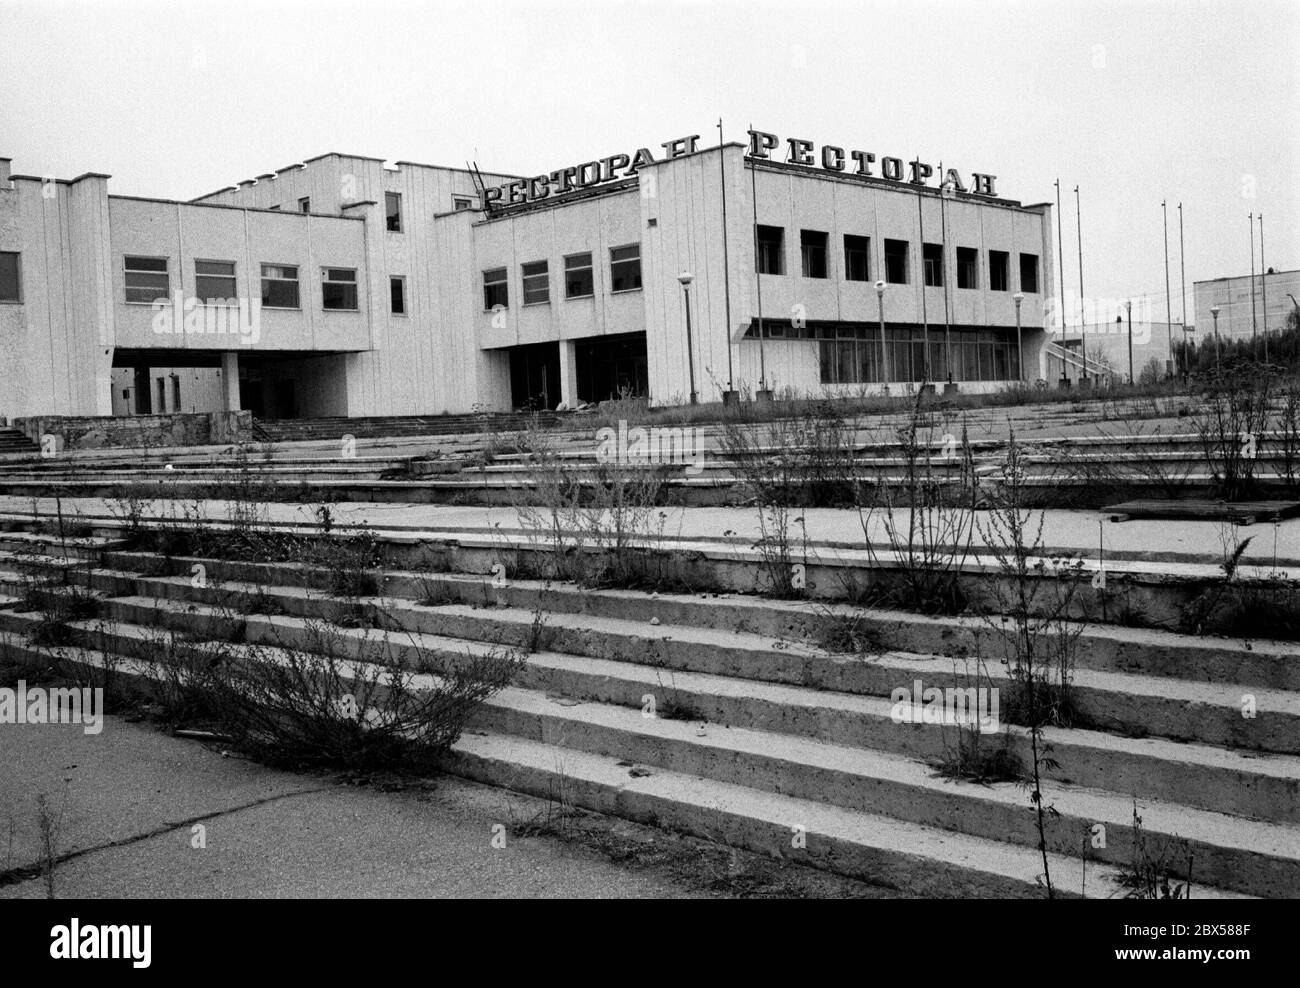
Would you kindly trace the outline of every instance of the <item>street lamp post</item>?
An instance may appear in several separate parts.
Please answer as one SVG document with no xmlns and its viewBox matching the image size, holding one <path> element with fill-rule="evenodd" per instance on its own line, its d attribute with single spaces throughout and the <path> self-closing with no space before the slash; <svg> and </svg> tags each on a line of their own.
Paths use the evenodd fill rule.
<svg viewBox="0 0 1300 988">
<path fill-rule="evenodd" d="M 1128 335 L 1128 351 L 1129 377 L 1131 386 L 1135 383 L 1134 376 L 1133 351 L 1132 318 L 1132 301 L 1129 299 L 1126 303 Z"/>
<path fill-rule="evenodd" d="M 693 280 L 693 274 L 684 271 L 677 277 L 684 289 L 688 362 L 690 390 L 689 399 L 690 404 L 695 405 L 698 401 L 694 375 L 690 299 L 690 285 Z"/>
<path fill-rule="evenodd" d="M 879 280 L 874 283 L 878 299 L 878 308 L 880 343 L 880 370 L 882 381 L 887 389 L 889 381 L 889 376 L 887 366 L 887 355 L 883 306 L 883 297 L 886 284 L 883 280 Z"/>
<path fill-rule="evenodd" d="M 1016 312 L 1017 346 L 1018 370 L 1018 377 L 1021 383 L 1025 382 L 1022 337 L 1021 320 L 1021 308 L 1025 295 L 1018 291 L 1013 296 Z"/>
<path fill-rule="evenodd" d="M 1213 305 L 1210 310 L 1213 319 L 1215 342 L 1216 372 L 1219 368 L 1220 364 L 1220 347 L 1219 336 L 1217 327 L 1218 319 L 1221 309 L 1218 305 Z"/>
</svg>

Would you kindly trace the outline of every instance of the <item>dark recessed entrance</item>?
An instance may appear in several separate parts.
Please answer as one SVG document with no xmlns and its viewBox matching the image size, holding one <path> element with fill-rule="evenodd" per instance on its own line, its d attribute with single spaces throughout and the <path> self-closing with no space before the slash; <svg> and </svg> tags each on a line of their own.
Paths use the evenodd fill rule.
<svg viewBox="0 0 1300 988">
<path fill-rule="evenodd" d="M 560 366 L 559 345 L 555 343 L 542 343 L 514 347 L 510 349 L 510 369 L 513 407 L 520 409 L 552 409 L 561 402 Z"/>
<path fill-rule="evenodd" d="M 648 369 L 645 333 L 629 333 L 576 342 L 575 349 L 578 395 L 580 401 L 595 402 L 618 398 L 623 395 L 642 397 L 648 395 Z"/>
</svg>

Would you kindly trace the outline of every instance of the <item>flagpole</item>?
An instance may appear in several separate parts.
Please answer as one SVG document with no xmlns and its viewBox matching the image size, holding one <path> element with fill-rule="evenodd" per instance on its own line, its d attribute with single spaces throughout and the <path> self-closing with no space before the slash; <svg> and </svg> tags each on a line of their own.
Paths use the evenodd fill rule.
<svg viewBox="0 0 1300 988">
<path fill-rule="evenodd" d="M 1167 202 L 1162 199 L 1162 213 L 1164 233 L 1164 255 L 1166 290 L 1166 313 L 1168 344 L 1168 370 L 1172 375 L 1174 363 L 1172 345 L 1172 314 L 1169 277 L 1168 254 Z"/>
<path fill-rule="evenodd" d="M 1086 386 L 1088 379 L 1088 373 L 1086 347 L 1086 320 L 1084 296 L 1083 267 L 1081 229 L 1081 218 L 1079 192 L 1079 187 L 1077 184 L 1074 189 L 1076 196 L 1076 215 L 1078 239 L 1080 297 L 1081 325 L 1081 344 L 1082 370 L 1083 380 Z"/>
<path fill-rule="evenodd" d="M 1055 181 L 1057 205 L 1058 245 L 1058 263 L 1060 270 L 1060 276 L 1058 284 L 1060 299 L 1059 316 L 1062 348 L 1065 349 L 1066 333 L 1064 283 L 1064 262 L 1062 224 L 1062 212 L 1059 177 Z M 1062 369 L 1062 376 L 1068 378 L 1066 366 L 1063 360 Z"/>
<path fill-rule="evenodd" d="M 759 258 L 758 224 L 756 182 L 756 140 L 751 123 L 749 127 L 751 141 L 750 152 L 751 188 L 753 215 L 754 263 L 756 290 L 760 367 L 759 391 L 766 391 L 764 340 L 764 332 L 761 295 L 761 278 Z"/>
<path fill-rule="evenodd" d="M 1266 284 L 1267 270 L 1264 258 L 1264 248 L 1262 214 L 1258 214 L 1257 219 L 1259 223 L 1260 249 L 1261 306 L 1263 310 L 1264 332 L 1264 357 L 1265 363 L 1269 362 L 1269 331 L 1267 321 L 1267 301 Z"/>
<path fill-rule="evenodd" d="M 1252 357 L 1257 358 L 1258 340 L 1256 313 L 1256 302 L 1254 256 L 1254 212 L 1248 214 L 1250 233 L 1251 267 L 1250 281 L 1252 310 Z"/>
<path fill-rule="evenodd" d="M 928 319 L 926 303 L 925 250 L 922 198 L 918 187 L 917 196 L 921 261 L 920 270 L 920 283 L 923 326 L 923 350 L 922 373 L 922 385 L 930 383 L 928 337 Z"/>
<path fill-rule="evenodd" d="M 1184 370 L 1189 376 L 1191 371 L 1190 354 L 1188 348 L 1188 338 L 1186 318 L 1186 291 L 1183 222 L 1183 206 L 1181 201 L 1178 205 L 1179 221 L 1180 275 L 1180 314 L 1184 347 Z"/>
<path fill-rule="evenodd" d="M 722 241 L 724 265 L 724 288 L 726 331 L 726 342 L 728 362 L 728 381 L 727 390 L 728 394 L 734 393 L 734 371 L 732 355 L 732 334 L 733 330 L 730 301 L 728 234 L 725 174 L 725 151 L 723 133 L 723 123 L 721 117 L 718 122 L 719 138 L 719 154 L 722 222 L 723 232 Z"/>
<path fill-rule="evenodd" d="M 949 290 L 947 271 L 946 214 L 945 208 L 946 190 L 946 185 L 943 180 L 944 172 L 942 161 L 940 168 L 941 240 L 945 322 L 945 364 L 946 376 L 949 383 L 953 381 L 951 354 L 950 323 Z"/>
</svg>

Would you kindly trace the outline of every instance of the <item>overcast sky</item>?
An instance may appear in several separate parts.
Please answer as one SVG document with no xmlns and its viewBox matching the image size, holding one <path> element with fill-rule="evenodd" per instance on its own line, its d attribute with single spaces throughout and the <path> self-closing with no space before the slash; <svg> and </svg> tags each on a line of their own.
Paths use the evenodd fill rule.
<svg viewBox="0 0 1300 988">
<path fill-rule="evenodd" d="M 1073 186 L 1080 186 L 1086 294 L 1105 297 L 1151 294 L 1163 316 L 1164 274 L 1160 200 L 1169 199 L 1173 316 L 1179 317 L 1177 201 L 1184 203 L 1189 321 L 1193 280 L 1249 272 L 1248 212 L 1264 213 L 1266 260 L 1280 271 L 1300 267 L 1300 125 L 1300 2 L 1150 2 L 740 3 L 595 0 L 451 5 L 360 0 L 350 3 L 67 2 L 0 2 L 0 147 L 17 173 L 69 177 L 88 171 L 109 172 L 111 193 L 187 199 L 329 150 L 458 166 L 473 158 L 484 168 L 531 175 L 577 162 L 698 133 L 711 144 L 722 116 L 729 139 L 741 139 L 748 124 L 781 135 L 997 174 L 998 193 L 1028 203 L 1053 200 L 1058 175 L 1065 204 L 1065 283 L 1078 289 Z"/>
</svg>

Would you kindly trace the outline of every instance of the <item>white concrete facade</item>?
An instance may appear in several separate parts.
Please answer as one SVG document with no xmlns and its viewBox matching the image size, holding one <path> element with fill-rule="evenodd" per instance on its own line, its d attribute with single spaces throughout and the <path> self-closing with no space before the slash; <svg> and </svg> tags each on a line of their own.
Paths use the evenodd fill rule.
<svg viewBox="0 0 1300 988">
<path fill-rule="evenodd" d="M 886 273 L 885 241 L 906 245 L 906 277 L 883 290 L 883 321 L 891 341 L 884 372 L 890 383 L 914 387 L 919 371 L 895 373 L 905 358 L 922 367 L 921 335 L 930 338 L 931 376 L 942 382 L 949 357 L 962 390 L 998 389 L 1013 378 L 1017 291 L 1027 380 L 1043 376 L 1044 301 L 1052 295 L 1051 209 L 965 192 L 942 196 L 937 188 L 751 158 L 744 145 L 732 144 L 643 162 L 632 174 L 534 202 L 485 208 L 477 178 L 470 171 L 331 153 L 187 202 L 109 195 L 107 176 L 92 173 L 67 181 L 9 174 L 8 159 L 0 161 L 0 261 L 17 270 L 18 298 L 0 300 L 0 417 L 58 414 L 91 415 L 246 407 L 269 417 L 430 414 L 509 409 L 532 397 L 552 405 L 602 399 L 625 387 L 658 405 L 685 401 L 693 385 L 701 401 L 720 400 L 722 389 L 800 394 L 854 394 L 884 388 L 876 353 L 881 313 L 875 285 Z M 755 275 L 755 215 L 759 226 L 783 230 L 783 273 Z M 943 245 L 943 287 L 923 287 L 922 243 Z M 990 286 L 991 251 L 1009 257 L 1002 285 Z M 592 261 L 567 290 L 566 265 L 588 253 Z M 690 272 L 691 341 L 688 353 L 682 272 Z M 1021 254 L 1037 272 L 1036 284 L 1020 284 Z M 850 281 L 846 235 L 861 247 Z M 143 300 L 163 282 L 172 306 Z M 483 174 L 486 188 L 516 181 L 512 175 Z M 130 395 L 147 380 L 151 402 L 144 408 Z M 296 306 L 282 295 L 290 272 L 296 274 Z M 239 320 L 239 303 L 256 314 L 255 332 Z M 503 305 L 485 287 L 485 275 L 502 283 Z M 215 283 L 230 305 L 203 304 Z M 800 231 L 810 231 L 812 261 L 803 261 Z M 959 249 L 971 285 L 958 287 Z M 763 341 L 757 340 L 760 286 Z"/>
</svg>

